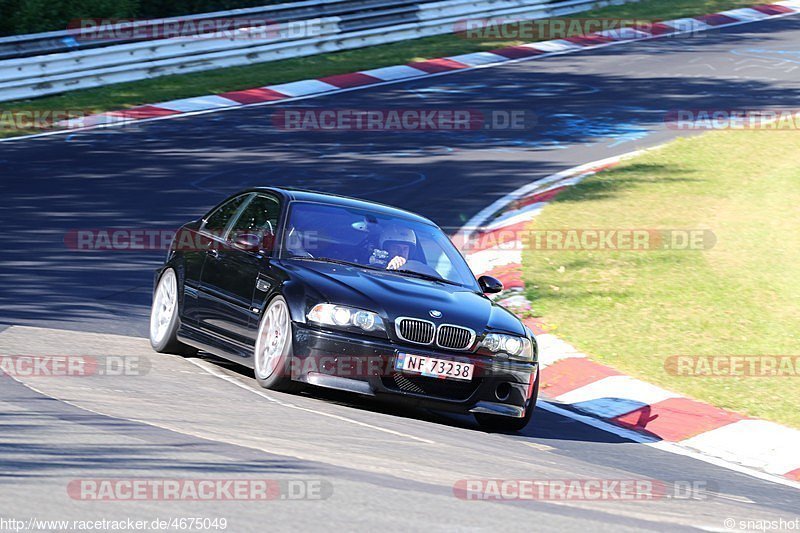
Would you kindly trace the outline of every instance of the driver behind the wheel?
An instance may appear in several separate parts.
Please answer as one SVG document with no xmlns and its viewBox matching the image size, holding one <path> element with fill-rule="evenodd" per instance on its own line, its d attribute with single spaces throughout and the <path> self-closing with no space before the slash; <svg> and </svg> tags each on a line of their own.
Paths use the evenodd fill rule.
<svg viewBox="0 0 800 533">
<path fill-rule="evenodd" d="M 416 236 L 410 228 L 395 225 L 391 225 L 382 230 L 380 242 L 382 250 L 387 252 L 386 257 L 391 258 L 386 265 L 386 269 L 393 270 L 399 269 L 406 263 L 416 247 Z"/>
</svg>

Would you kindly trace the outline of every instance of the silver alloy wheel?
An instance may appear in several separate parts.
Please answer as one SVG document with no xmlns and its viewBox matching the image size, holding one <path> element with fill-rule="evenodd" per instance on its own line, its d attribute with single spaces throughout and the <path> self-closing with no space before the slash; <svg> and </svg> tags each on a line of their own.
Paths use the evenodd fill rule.
<svg viewBox="0 0 800 533">
<path fill-rule="evenodd" d="M 286 344 L 289 340 L 289 315 L 287 306 L 284 300 L 277 297 L 269 306 L 266 311 L 259 328 L 257 340 L 254 365 L 256 374 L 259 379 L 266 380 L 273 374 L 285 351 Z"/>
<path fill-rule="evenodd" d="M 157 287 L 151 310 L 150 327 L 150 336 L 151 340 L 154 344 L 158 344 L 162 342 L 168 333 L 175 313 L 177 308 L 177 281 L 176 276 L 173 270 L 169 269 L 162 276 Z"/>
</svg>

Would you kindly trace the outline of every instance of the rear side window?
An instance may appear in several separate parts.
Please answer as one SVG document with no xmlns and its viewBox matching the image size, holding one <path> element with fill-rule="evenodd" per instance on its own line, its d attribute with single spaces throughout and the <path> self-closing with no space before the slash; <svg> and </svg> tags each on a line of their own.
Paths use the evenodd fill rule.
<svg viewBox="0 0 800 533">
<path fill-rule="evenodd" d="M 201 230 L 221 238 L 229 222 L 234 217 L 249 195 L 242 195 L 228 201 L 219 207 L 207 217 Z"/>
</svg>

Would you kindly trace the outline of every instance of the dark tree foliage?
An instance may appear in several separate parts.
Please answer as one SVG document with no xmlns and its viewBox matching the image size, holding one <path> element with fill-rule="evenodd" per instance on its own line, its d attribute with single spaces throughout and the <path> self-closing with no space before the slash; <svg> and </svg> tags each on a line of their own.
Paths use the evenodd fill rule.
<svg viewBox="0 0 800 533">
<path fill-rule="evenodd" d="M 287 2 L 293 0 L 0 0 L 0 35 L 10 35 L 60 30 L 75 26 L 76 21 L 83 18 L 102 19 L 137 18 L 141 19 L 165 17 L 224 10 Z"/>
</svg>

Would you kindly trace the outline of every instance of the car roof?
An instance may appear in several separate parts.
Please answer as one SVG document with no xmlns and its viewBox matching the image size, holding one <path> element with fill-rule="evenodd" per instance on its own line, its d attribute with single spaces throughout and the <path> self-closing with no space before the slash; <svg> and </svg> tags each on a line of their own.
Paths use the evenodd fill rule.
<svg viewBox="0 0 800 533">
<path fill-rule="evenodd" d="M 429 219 L 409 211 L 379 203 L 346 196 L 298 188 L 288 187 L 256 187 L 249 190 L 256 192 L 274 192 L 282 195 L 290 201 L 299 201 L 314 202 L 373 211 L 385 215 L 409 219 L 428 224 L 436 224 Z"/>
</svg>

